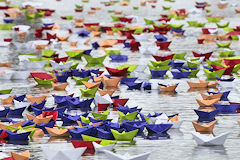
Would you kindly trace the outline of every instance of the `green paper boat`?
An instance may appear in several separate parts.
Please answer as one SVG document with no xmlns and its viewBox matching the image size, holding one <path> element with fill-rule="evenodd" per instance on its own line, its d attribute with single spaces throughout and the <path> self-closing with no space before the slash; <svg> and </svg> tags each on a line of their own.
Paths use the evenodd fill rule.
<svg viewBox="0 0 240 160">
<path fill-rule="evenodd" d="M 28 58 L 30 62 L 31 61 L 40 61 L 49 60 L 53 60 L 53 58 L 48 58 L 42 57 L 40 58 Z"/>
<path fill-rule="evenodd" d="M 0 24 L 0 30 L 12 30 L 12 27 L 16 25 L 12 24 Z"/>
<path fill-rule="evenodd" d="M 220 57 L 232 57 L 235 52 L 234 50 L 220 50 L 222 51 L 219 50 L 218 52 Z"/>
<path fill-rule="evenodd" d="M 45 14 L 45 12 L 43 11 L 38 12 L 36 13 L 36 17 L 34 18 L 40 18 L 44 16 Z"/>
<path fill-rule="evenodd" d="M 90 77 L 80 78 L 73 76 L 73 78 L 75 81 L 77 85 L 83 85 L 82 81 L 89 81 Z"/>
<path fill-rule="evenodd" d="M 24 130 L 28 129 L 35 128 L 36 124 L 32 124 L 34 125 L 31 125 L 23 127 L 19 126 L 18 129 L 20 130 Z"/>
<path fill-rule="evenodd" d="M 18 55 L 36 55 L 36 53 L 18 53 Z"/>
<path fill-rule="evenodd" d="M 115 16 L 111 16 L 112 20 L 112 22 L 119 22 L 120 21 L 120 17 Z"/>
<path fill-rule="evenodd" d="M 75 7 L 78 9 L 83 9 L 84 6 L 82 5 L 75 4 Z"/>
<path fill-rule="evenodd" d="M 207 19 L 209 23 L 217 23 L 221 21 L 221 17 L 208 17 Z"/>
<path fill-rule="evenodd" d="M 217 28 L 224 28 L 229 26 L 230 22 L 225 23 L 227 24 L 221 24 L 217 23 L 215 24 L 219 27 Z"/>
<path fill-rule="evenodd" d="M 70 69 L 76 69 L 79 64 L 80 63 L 74 63 L 76 64 L 72 64 L 70 67 Z"/>
<path fill-rule="evenodd" d="M 157 71 L 164 70 L 169 70 L 171 66 L 172 65 L 165 66 L 155 67 L 153 66 L 148 64 L 148 66 L 149 70 L 153 70 Z"/>
<path fill-rule="evenodd" d="M 101 57 L 99 57 L 97 58 L 85 55 L 84 56 L 84 57 L 88 63 L 89 64 L 102 64 L 106 57 L 106 55 Z"/>
<path fill-rule="evenodd" d="M 220 48 L 229 48 L 231 44 L 230 42 L 228 43 L 216 43 L 219 49 Z"/>
<path fill-rule="evenodd" d="M 116 33 L 119 31 L 124 29 L 124 27 L 112 27 L 112 32 L 113 30 L 115 34 Z"/>
<path fill-rule="evenodd" d="M 84 141 L 101 141 L 100 144 L 100 145 L 107 146 L 105 145 L 116 144 L 117 142 L 118 141 L 111 140 L 107 140 L 94 137 L 86 135 L 83 135 L 82 133 L 82 137 Z"/>
<path fill-rule="evenodd" d="M 162 6 L 163 10 L 170 10 L 171 8 L 171 6 Z"/>
<path fill-rule="evenodd" d="M 199 67 L 199 62 L 194 62 L 196 63 L 187 61 L 188 67 L 192 67 L 197 68 Z"/>
<path fill-rule="evenodd" d="M 83 3 L 88 3 L 90 1 L 88 0 L 82 0 Z"/>
<path fill-rule="evenodd" d="M 216 77 L 221 77 L 225 71 L 227 69 L 217 70 L 219 71 L 214 71 L 212 72 L 206 69 L 203 69 L 206 76 L 208 80 L 216 80 Z"/>
<path fill-rule="evenodd" d="M 65 16 L 66 20 L 73 20 L 74 17 L 72 16 Z"/>
<path fill-rule="evenodd" d="M 118 112 L 120 120 L 120 123 L 123 119 L 124 120 L 134 121 L 135 120 L 137 115 L 138 115 L 138 111 L 137 111 L 130 113 L 128 112 L 125 116 L 125 114 L 119 111 Z"/>
<path fill-rule="evenodd" d="M 235 56 L 237 57 L 227 57 L 224 59 L 240 59 L 240 56 Z"/>
<path fill-rule="evenodd" d="M 167 14 L 167 17 L 170 18 L 174 18 L 176 16 L 173 14 Z"/>
<path fill-rule="evenodd" d="M 231 39 L 236 41 L 240 40 L 239 39 L 238 35 L 231 35 Z"/>
<path fill-rule="evenodd" d="M 89 118 L 87 118 L 83 116 L 79 117 L 81 118 L 81 122 L 89 124 L 90 122 Z"/>
<path fill-rule="evenodd" d="M 134 32 L 134 34 L 136 34 L 143 33 L 144 29 L 145 28 L 136 28 Z"/>
<path fill-rule="evenodd" d="M 6 124 L 7 129 L 11 131 L 15 131 L 19 129 L 16 127 L 11 126 L 7 125 Z"/>
<path fill-rule="evenodd" d="M 210 9 L 206 9 L 206 12 L 209 13 L 212 11 Z"/>
<path fill-rule="evenodd" d="M 108 13 L 112 13 L 116 11 L 113 10 L 108 10 Z"/>
<path fill-rule="evenodd" d="M 12 90 L 13 89 L 2 89 L 4 90 L 0 90 L 0 93 L 3 94 L 10 94 Z"/>
<path fill-rule="evenodd" d="M 174 19 L 177 20 L 184 20 L 186 18 L 183 16 L 174 16 Z"/>
<path fill-rule="evenodd" d="M 37 85 L 50 85 L 52 84 L 50 83 L 55 81 L 55 79 L 45 80 L 47 79 L 41 79 L 34 77 L 35 81 L 39 84 Z"/>
<path fill-rule="evenodd" d="M 235 65 L 233 71 L 231 72 L 236 73 L 237 73 L 240 68 L 240 64 L 236 64 L 238 65 Z"/>
<path fill-rule="evenodd" d="M 185 60 L 185 58 L 183 57 L 185 57 L 187 53 L 185 52 L 186 53 L 182 53 L 174 54 L 173 59 L 174 60 L 178 59 L 181 60 Z"/>
<path fill-rule="evenodd" d="M 138 10 L 140 8 L 138 7 L 134 7 L 133 5 L 133 10 Z"/>
<path fill-rule="evenodd" d="M 138 132 L 138 129 L 128 132 L 122 131 L 124 132 L 120 133 L 118 131 L 111 129 L 111 131 L 115 139 L 115 140 L 122 141 L 132 141 L 134 137 L 135 137 Z"/>
<path fill-rule="evenodd" d="M 214 65 L 219 66 L 223 66 L 221 67 L 225 66 L 221 64 L 222 62 L 222 60 L 219 60 L 211 61 L 207 59 L 206 60 L 207 64 L 208 62 L 208 66 Z"/>
<path fill-rule="evenodd" d="M 42 52 L 42 56 L 45 57 L 49 57 L 53 56 L 56 52 L 57 51 L 51 50 L 43 50 Z"/>
<path fill-rule="evenodd" d="M 171 2 L 172 3 L 176 1 L 174 0 L 165 0 L 163 1 Z"/>
<path fill-rule="evenodd" d="M 29 14 L 26 12 L 25 16 L 27 20 L 30 20 L 35 19 L 36 15 L 37 14 Z"/>
<path fill-rule="evenodd" d="M 188 70 L 182 69 L 183 72 L 191 72 L 188 77 L 189 78 L 197 78 L 197 74 L 200 70 L 201 69 L 193 70 Z"/>
<path fill-rule="evenodd" d="M 171 28 L 175 29 L 179 29 L 183 27 L 185 25 L 183 24 L 177 24 L 179 25 L 175 24 L 169 24 Z"/>
<path fill-rule="evenodd" d="M 170 60 L 162 61 L 151 61 L 150 59 L 150 61 L 154 67 L 157 67 L 168 66 L 168 65 L 170 62 Z"/>
<path fill-rule="evenodd" d="M 98 87 L 96 87 L 91 89 L 87 88 L 88 89 L 84 90 L 80 88 L 80 90 L 83 98 L 84 97 L 91 98 L 95 97 L 95 95 L 98 89 Z"/>
<path fill-rule="evenodd" d="M 83 56 L 83 51 L 65 51 L 68 56 L 74 59 L 76 59 L 81 60 L 82 54 Z"/>
<path fill-rule="evenodd" d="M 234 28 L 229 27 L 225 27 L 222 29 L 226 32 L 229 32 L 234 31 Z"/>
<path fill-rule="evenodd" d="M 196 21 L 187 21 L 187 22 L 189 25 L 189 27 L 197 27 L 198 26 L 198 22 Z"/>
<path fill-rule="evenodd" d="M 192 58 L 194 57 L 190 57 L 190 61 L 192 62 L 200 60 L 200 58 L 194 58 L 196 57 Z"/>
<path fill-rule="evenodd" d="M 119 50 L 111 50 L 108 49 L 104 50 L 107 55 L 109 56 L 110 55 L 117 54 L 121 54 L 121 51 Z"/>
<path fill-rule="evenodd" d="M 203 27 L 207 24 L 205 23 L 199 23 L 198 22 L 197 27 Z"/>
<path fill-rule="evenodd" d="M 129 64 L 125 64 L 121 65 L 115 68 L 120 70 L 122 70 L 120 69 L 128 68 L 127 72 L 130 73 L 134 71 L 138 66 L 139 65 Z"/>
<path fill-rule="evenodd" d="M 107 110 L 102 113 L 96 113 L 92 112 L 92 114 L 95 119 L 99 119 L 104 120 L 102 119 L 107 119 L 109 112 L 109 110 Z"/>
<path fill-rule="evenodd" d="M 145 24 L 148 25 L 154 25 L 156 23 L 152 20 L 144 18 Z"/>
</svg>

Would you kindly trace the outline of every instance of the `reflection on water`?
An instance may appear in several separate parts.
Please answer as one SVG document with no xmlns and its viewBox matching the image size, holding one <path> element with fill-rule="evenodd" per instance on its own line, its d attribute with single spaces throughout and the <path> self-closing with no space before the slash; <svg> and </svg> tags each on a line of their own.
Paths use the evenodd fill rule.
<svg viewBox="0 0 240 160">
<path fill-rule="evenodd" d="M 214 159 L 216 157 L 222 157 L 220 158 L 224 160 L 229 158 L 228 157 L 226 150 L 224 146 L 196 146 L 198 147 L 194 147 L 192 157 L 194 159 Z"/>
</svg>

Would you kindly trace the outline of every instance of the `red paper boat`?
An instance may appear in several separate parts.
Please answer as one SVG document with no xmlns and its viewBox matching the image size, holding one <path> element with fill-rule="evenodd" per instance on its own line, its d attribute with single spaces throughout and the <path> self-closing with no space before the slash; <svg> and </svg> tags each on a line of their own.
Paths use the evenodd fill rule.
<svg viewBox="0 0 240 160">
<path fill-rule="evenodd" d="M 135 52 L 133 51 L 138 51 L 140 46 L 141 46 L 139 42 L 137 42 L 134 40 L 133 39 L 130 43 L 131 51 Z"/>
<path fill-rule="evenodd" d="M 118 27 L 116 28 L 121 27 L 125 27 L 125 24 L 120 23 L 116 23 L 115 25 L 114 23 L 114 27 Z"/>
<path fill-rule="evenodd" d="M 13 157 L 5 157 L 7 158 L 0 159 L 1 160 L 14 160 Z"/>
<path fill-rule="evenodd" d="M 122 35 L 123 36 L 127 36 L 127 32 L 128 34 L 132 34 L 136 31 L 134 30 L 130 30 L 126 31 L 124 30 L 120 30 L 120 31 Z"/>
<path fill-rule="evenodd" d="M 198 44 L 203 44 L 204 39 L 198 39 Z"/>
<path fill-rule="evenodd" d="M 45 72 L 31 72 L 31 76 L 34 78 L 44 79 L 49 80 L 55 78 L 53 76 Z"/>
<path fill-rule="evenodd" d="M 11 16 L 7 13 L 4 13 L 5 17 L 9 17 Z"/>
<path fill-rule="evenodd" d="M 160 50 L 169 50 L 169 48 L 168 48 L 172 41 L 164 42 L 159 42 L 157 41 L 155 42 L 158 47 L 160 47 Z"/>
<path fill-rule="evenodd" d="M 4 42 L 11 42 L 13 40 L 10 38 L 4 38 Z"/>
<path fill-rule="evenodd" d="M 10 8 L 12 7 L 6 6 L 0 6 L 0 10 L 5 10 Z"/>
<path fill-rule="evenodd" d="M 192 51 L 192 52 L 195 58 L 196 57 L 205 57 L 204 60 L 209 59 L 213 52 L 203 53 L 198 53 L 194 51 Z"/>
<path fill-rule="evenodd" d="M 109 73 L 110 75 L 115 76 L 125 76 L 127 72 L 128 68 L 128 67 L 123 69 L 119 69 L 121 70 L 113 68 L 105 67 Z"/>
<path fill-rule="evenodd" d="M 240 64 L 240 59 L 224 59 L 224 61 L 225 65 L 234 66 L 238 64 Z"/>
<path fill-rule="evenodd" d="M 93 26 L 99 26 L 99 23 L 84 23 L 84 26 L 88 27 Z"/>
<path fill-rule="evenodd" d="M 117 39 L 118 43 L 122 43 L 126 41 L 126 40 L 121 39 Z"/>
<path fill-rule="evenodd" d="M 174 56 L 176 54 L 169 54 L 171 55 L 161 56 L 152 55 L 156 61 L 165 61 L 170 59 L 171 60 Z"/>
<path fill-rule="evenodd" d="M 202 33 L 205 34 L 210 34 L 209 29 L 217 29 L 215 28 L 202 28 Z"/>
<path fill-rule="evenodd" d="M 4 139 L 4 138 L 8 137 L 7 132 L 6 134 L 5 130 L 3 130 L 0 135 L 0 139 Z"/>
<path fill-rule="evenodd" d="M 75 12 L 82 12 L 84 10 L 82 9 L 75 9 Z"/>
<path fill-rule="evenodd" d="M 56 11 L 53 9 L 37 9 L 38 12 L 44 11 L 45 12 L 50 12 L 54 13 Z"/>
<path fill-rule="evenodd" d="M 69 57 L 69 56 L 65 57 L 61 57 L 63 58 L 55 57 L 53 60 L 57 63 L 63 62 L 67 62 L 67 61 Z"/>
<path fill-rule="evenodd" d="M 52 118 L 55 122 L 57 119 L 58 115 L 58 111 L 43 111 L 42 114 L 43 117 L 50 116 L 52 115 L 53 117 Z"/>
<path fill-rule="evenodd" d="M 196 8 L 203 9 L 204 10 L 206 6 L 207 5 L 195 5 Z"/>
<path fill-rule="evenodd" d="M 94 149 L 94 147 L 92 143 L 93 142 L 95 142 L 99 144 L 101 141 L 87 141 L 75 140 L 71 140 L 72 145 L 73 143 L 74 148 L 87 147 L 87 149 Z"/>
<path fill-rule="evenodd" d="M 118 104 L 122 106 L 124 106 L 127 102 L 129 99 L 112 99 L 113 103 L 114 108 L 115 107 L 118 107 Z"/>
<path fill-rule="evenodd" d="M 163 21 L 168 22 L 172 19 L 170 18 L 161 18 L 159 19 L 157 20 L 159 21 Z"/>
<path fill-rule="evenodd" d="M 214 71 L 223 70 L 221 69 L 226 69 L 224 73 L 224 75 L 228 75 L 231 74 L 234 68 L 234 66 L 223 67 L 212 65 L 210 66 L 212 66 Z"/>
<path fill-rule="evenodd" d="M 109 105 L 110 104 L 98 104 L 98 111 L 106 111 Z"/>
<path fill-rule="evenodd" d="M 170 29 L 168 26 L 155 26 L 154 24 L 153 28 L 154 26 L 154 31 L 158 32 L 162 32 L 166 33 L 171 30 Z"/>
<path fill-rule="evenodd" d="M 55 35 L 54 33 L 53 35 L 47 32 L 46 34 L 47 38 L 47 40 L 54 39 L 58 38 L 57 37 L 56 33 Z"/>
<path fill-rule="evenodd" d="M 119 17 L 121 18 L 119 18 L 121 22 L 125 22 L 130 23 L 132 22 L 133 18 Z"/>
<path fill-rule="evenodd" d="M 236 102 L 228 102 L 231 104 L 239 104 L 240 106 L 240 103 Z M 239 113 L 240 113 L 240 107 L 239 107 L 236 112 Z"/>
<path fill-rule="evenodd" d="M 159 15 L 163 18 L 167 18 L 169 17 L 165 14 L 164 14 Z"/>
<path fill-rule="evenodd" d="M 102 29 L 106 31 L 112 31 L 112 27 L 103 26 Z"/>
<path fill-rule="evenodd" d="M 133 38 L 132 33 L 125 33 L 126 38 L 129 39 L 134 39 L 134 36 Z"/>
</svg>

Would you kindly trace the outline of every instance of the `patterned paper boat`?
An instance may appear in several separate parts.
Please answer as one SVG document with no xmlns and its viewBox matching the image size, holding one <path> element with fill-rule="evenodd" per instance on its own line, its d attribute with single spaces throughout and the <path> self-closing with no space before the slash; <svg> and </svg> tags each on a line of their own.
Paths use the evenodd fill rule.
<svg viewBox="0 0 240 160">
<path fill-rule="evenodd" d="M 192 123 L 194 127 L 196 132 L 198 132 L 202 134 L 212 134 L 213 133 L 213 129 L 216 124 L 217 121 L 215 120 L 213 121 L 208 124 L 205 123 L 201 124 L 198 123 L 194 121 L 192 121 Z"/>
<path fill-rule="evenodd" d="M 215 137 L 211 134 L 209 135 L 201 134 L 197 132 L 192 132 L 193 137 L 198 145 L 209 146 L 217 146 L 222 145 L 224 144 L 227 137 L 229 133 L 228 132 L 220 134 L 220 135 Z"/>
</svg>

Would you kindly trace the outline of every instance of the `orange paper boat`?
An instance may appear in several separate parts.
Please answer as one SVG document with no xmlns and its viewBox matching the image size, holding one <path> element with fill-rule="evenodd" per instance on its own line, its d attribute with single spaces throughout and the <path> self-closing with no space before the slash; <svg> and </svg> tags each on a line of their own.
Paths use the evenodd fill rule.
<svg viewBox="0 0 240 160">
<path fill-rule="evenodd" d="M 219 4 L 217 5 L 219 9 L 223 9 L 227 7 L 228 4 Z"/>
<path fill-rule="evenodd" d="M 11 157 L 12 155 L 13 160 L 28 160 L 30 158 L 30 154 L 29 150 L 27 150 L 21 153 L 19 153 L 11 152 Z"/>
<path fill-rule="evenodd" d="M 57 36 L 58 40 L 61 41 L 67 41 L 70 36 L 69 35 L 67 36 Z"/>
<path fill-rule="evenodd" d="M 188 84 L 190 88 L 207 88 L 208 87 L 208 83 L 210 82 L 205 81 L 193 82 L 187 81 Z"/>
<path fill-rule="evenodd" d="M 213 121 L 208 124 L 205 123 L 201 124 L 196 123 L 198 122 L 192 121 L 192 123 L 193 125 L 197 133 L 198 132 L 202 134 L 212 134 L 213 133 L 213 129 L 216 123 L 216 120 Z"/>
<path fill-rule="evenodd" d="M 220 99 L 223 93 L 213 94 L 207 95 L 203 93 L 200 93 L 203 99 L 206 100 L 210 100 L 219 98 Z"/>
<path fill-rule="evenodd" d="M 75 23 L 80 23 L 84 22 L 84 18 L 76 18 L 74 19 Z"/>
<path fill-rule="evenodd" d="M 47 45 L 48 44 L 45 44 L 39 45 L 35 44 L 35 49 L 40 49 L 38 50 L 45 49 Z"/>
<path fill-rule="evenodd" d="M 178 85 L 176 84 L 170 86 L 166 86 L 158 85 L 158 86 L 162 92 L 175 92 L 175 90 Z"/>
<path fill-rule="evenodd" d="M 240 9 L 235 9 L 236 14 L 237 13 L 240 13 Z"/>
<path fill-rule="evenodd" d="M 114 14 L 118 15 L 122 14 L 122 11 L 115 11 Z"/>
<path fill-rule="evenodd" d="M 114 31 L 106 31 L 106 34 L 109 35 L 114 35 Z"/>
<path fill-rule="evenodd" d="M 101 32 L 95 31 L 90 32 L 92 33 L 94 37 L 100 37 L 101 36 Z"/>
<path fill-rule="evenodd" d="M 82 28 L 84 26 L 83 23 L 75 23 L 75 27 L 78 28 Z"/>
<path fill-rule="evenodd" d="M 5 99 L 0 98 L 1 102 L 3 105 L 12 104 L 13 102 L 14 97 L 12 96 L 9 97 Z"/>
<path fill-rule="evenodd" d="M 44 136 L 44 133 L 42 129 L 38 128 L 37 127 L 32 137 L 36 137 L 40 138 Z"/>
<path fill-rule="evenodd" d="M 82 81 L 82 82 L 87 88 L 91 89 L 97 87 L 99 87 L 101 83 L 102 82 L 92 82 Z"/>
<path fill-rule="evenodd" d="M 114 45 L 118 43 L 118 41 L 117 40 L 113 40 L 107 39 L 109 40 L 105 40 L 98 42 L 98 43 L 100 47 L 103 47 L 107 48 L 108 47 L 112 47 Z"/>
<path fill-rule="evenodd" d="M 21 122 L 14 123 L 10 123 L 9 127 L 10 126 L 17 128 L 20 126 L 22 126 L 25 121 L 21 121 Z"/>
<path fill-rule="evenodd" d="M 26 116 L 28 120 L 34 120 L 32 121 L 39 125 L 43 123 L 48 124 L 51 119 L 52 119 L 53 115 L 44 117 L 41 116 L 43 115 L 36 116 L 36 117 L 27 113 Z"/>
<path fill-rule="evenodd" d="M 140 4 L 140 6 L 146 6 L 146 1 L 141 1 Z"/>
<path fill-rule="evenodd" d="M 18 38 L 23 39 L 25 39 L 26 35 L 26 32 L 17 32 L 18 36 Z"/>
<path fill-rule="evenodd" d="M 12 67 L 10 66 L 14 63 L 12 62 L 8 62 L 6 63 L 0 63 L 0 67 Z"/>
<path fill-rule="evenodd" d="M 104 87 L 112 87 L 117 88 L 119 83 L 120 82 L 122 78 L 121 77 L 117 78 L 109 78 L 111 79 L 107 78 L 104 77 L 104 82 L 103 80 Z"/>
<path fill-rule="evenodd" d="M 217 36 L 217 35 L 203 34 L 201 34 L 200 37 L 200 39 L 204 39 L 205 42 L 214 42 Z"/>
<path fill-rule="evenodd" d="M 229 40 L 230 35 L 217 35 L 217 39 L 220 41 L 225 41 Z"/>
<path fill-rule="evenodd" d="M 65 90 L 66 86 L 67 88 L 68 83 L 67 82 L 65 83 L 55 84 L 57 83 L 51 82 L 52 85 L 54 90 Z"/>
<path fill-rule="evenodd" d="M 70 135 L 67 129 L 61 129 L 53 128 L 45 127 L 47 131 L 50 135 L 52 137 L 68 137 Z"/>
<path fill-rule="evenodd" d="M 77 41 L 71 41 L 70 44 L 70 46 L 75 47 L 77 46 Z"/>
<path fill-rule="evenodd" d="M 199 105 L 199 106 L 204 107 L 213 107 L 213 104 L 216 104 L 220 99 L 221 98 L 217 98 L 215 99 L 208 100 L 204 100 L 196 99 L 196 100 Z"/>
<path fill-rule="evenodd" d="M 130 3 L 131 2 L 123 1 L 119 4 L 122 6 L 128 6 Z"/>
<path fill-rule="evenodd" d="M 117 90 L 112 90 L 114 89 L 110 90 L 106 89 L 107 90 L 98 89 L 99 92 L 101 96 L 103 96 L 107 94 L 110 96 L 114 95 L 112 94 Z"/>
<path fill-rule="evenodd" d="M 42 96 L 34 97 L 30 95 L 26 95 L 27 101 L 32 104 L 35 102 L 38 104 L 42 102 L 42 101 L 46 99 L 47 96 Z"/>
</svg>

